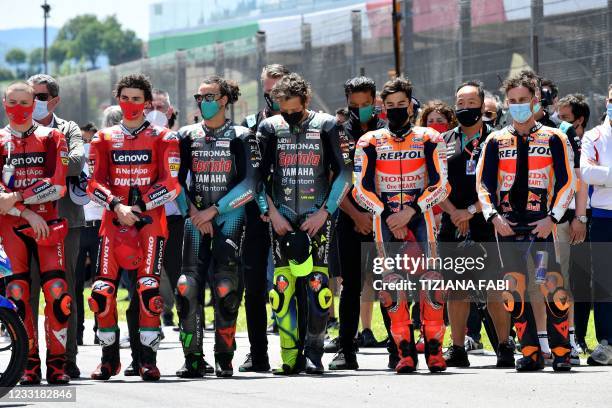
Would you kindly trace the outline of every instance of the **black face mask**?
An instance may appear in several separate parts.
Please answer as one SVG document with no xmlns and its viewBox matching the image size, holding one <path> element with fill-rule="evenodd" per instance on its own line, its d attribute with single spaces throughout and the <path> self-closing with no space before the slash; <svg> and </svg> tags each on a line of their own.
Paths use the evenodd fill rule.
<svg viewBox="0 0 612 408">
<path fill-rule="evenodd" d="M 394 133 L 399 130 L 401 130 L 404 125 L 409 119 L 409 113 L 407 107 L 402 107 L 400 108 L 391 108 L 387 109 L 387 118 L 389 125 L 389 129 Z"/>
<path fill-rule="evenodd" d="M 296 111 L 298 112 L 289 113 L 285 112 L 281 112 L 281 114 L 285 121 L 292 127 L 297 126 L 300 122 L 302 118 L 303 114 L 303 111 Z"/>
<path fill-rule="evenodd" d="M 465 127 L 470 127 L 476 124 L 480 119 L 482 115 L 482 107 L 475 108 L 471 108 L 459 109 L 456 112 L 456 116 L 459 123 Z"/>
<path fill-rule="evenodd" d="M 275 103 L 269 93 L 264 93 L 264 98 L 267 106 L 270 111 L 274 112 L 278 112 L 280 108 L 279 107 L 277 103 Z"/>
</svg>

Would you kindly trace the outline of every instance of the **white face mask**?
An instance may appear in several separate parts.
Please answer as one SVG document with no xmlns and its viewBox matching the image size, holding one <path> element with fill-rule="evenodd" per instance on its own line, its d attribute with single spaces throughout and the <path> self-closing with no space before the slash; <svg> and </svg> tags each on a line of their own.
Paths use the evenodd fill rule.
<svg viewBox="0 0 612 408">
<path fill-rule="evenodd" d="M 34 110 L 32 114 L 33 119 L 37 121 L 41 120 L 48 116 L 49 115 L 48 106 L 48 101 L 45 101 L 35 100 L 35 105 Z"/>
<path fill-rule="evenodd" d="M 168 124 L 168 120 L 165 114 L 160 111 L 156 110 L 151 110 L 146 116 L 146 120 L 150 122 L 153 125 L 157 126 L 166 127 Z"/>
</svg>

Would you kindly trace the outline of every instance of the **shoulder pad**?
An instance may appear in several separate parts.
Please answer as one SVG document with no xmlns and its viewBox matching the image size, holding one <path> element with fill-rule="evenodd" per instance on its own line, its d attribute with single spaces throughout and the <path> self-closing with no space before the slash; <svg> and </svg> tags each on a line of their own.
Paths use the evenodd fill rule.
<svg viewBox="0 0 612 408">
<path fill-rule="evenodd" d="M 248 128 L 250 128 L 254 127 L 257 123 L 257 115 L 255 114 L 251 114 L 246 117 L 245 120 Z"/>
<path fill-rule="evenodd" d="M 166 141 L 174 141 L 178 140 L 178 137 L 176 132 L 169 130 L 167 130 L 163 135 L 163 140 Z"/>
</svg>

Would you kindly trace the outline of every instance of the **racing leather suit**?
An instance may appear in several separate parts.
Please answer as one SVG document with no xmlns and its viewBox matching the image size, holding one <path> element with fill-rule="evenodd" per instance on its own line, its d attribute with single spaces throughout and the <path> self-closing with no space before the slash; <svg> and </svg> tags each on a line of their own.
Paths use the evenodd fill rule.
<svg viewBox="0 0 612 408">
<path fill-rule="evenodd" d="M 549 254 L 545 283 L 539 286 L 546 302 L 548 335 L 551 349 L 555 357 L 564 358 L 570 353 L 568 318 L 571 297 L 565 288 L 556 251 L 552 244 L 555 236 L 555 227 L 547 239 L 538 238 L 531 234 L 529 223 L 538 221 L 548 216 L 556 223 L 560 221 L 573 198 L 575 189 L 575 179 L 571 146 L 563 131 L 536 123 L 527 135 L 520 135 L 511 125 L 491 134 L 487 139 L 477 166 L 476 183 L 484 217 L 488 221 L 499 215 L 514 223 L 515 236 L 501 237 L 500 258 L 505 279 L 509 285 L 503 296 L 506 309 L 511 313 L 522 348 L 524 358 L 531 358 L 536 364 L 542 359 L 531 304 L 526 299 L 527 257 L 542 251 Z M 539 260 L 533 261 L 538 266 Z"/>
<path fill-rule="evenodd" d="M 408 127 L 395 134 L 386 128 L 370 132 L 361 137 L 357 144 L 354 169 L 356 180 L 353 196 L 359 204 L 374 214 L 374 235 L 378 257 L 387 257 L 387 242 L 397 242 L 386 223 L 387 217 L 410 206 L 416 211 L 407 225 L 413 240 L 420 244 L 422 253 L 435 256 L 435 224 L 433 207 L 443 201 L 451 190 L 447 181 L 446 158 L 446 147 L 442 138 L 435 130 L 422 127 Z M 416 351 L 407 295 L 401 291 L 394 293 L 384 289 L 379 292 L 380 301 L 387 308 L 391 322 L 391 333 L 399 351 L 400 362 L 396 368 L 397 372 L 412 371 L 416 368 Z M 442 345 L 445 329 L 443 317 L 443 300 L 441 294 L 419 291 L 421 317 L 427 363 L 432 372 L 446 369 L 442 354 Z M 398 271 L 393 270 L 383 274 L 383 282 L 405 279 Z M 421 279 L 441 279 L 441 272 L 430 270 Z M 415 255 L 415 244 L 411 243 L 409 251 Z"/>
<path fill-rule="evenodd" d="M 228 119 L 224 125 L 216 129 L 209 129 L 203 123 L 186 126 L 179 130 L 181 161 L 179 180 L 193 206 L 199 211 L 214 206 L 218 209 L 218 214 L 213 220 L 214 236 L 203 235 L 194 228 L 193 234 L 184 235 L 182 273 L 177 284 L 178 300 L 178 311 L 180 322 L 180 337 L 185 355 L 202 355 L 203 323 L 203 296 L 206 279 L 211 261 L 213 266 L 212 274 L 215 315 L 215 358 L 231 361 L 235 347 L 236 320 L 244 288 L 241 267 L 240 251 L 244 232 L 245 211 L 243 205 L 255 198 L 256 171 L 250 162 L 251 158 L 250 140 L 255 138 L 247 128 L 235 125 Z M 189 181 L 187 176 L 190 171 Z"/>
<path fill-rule="evenodd" d="M 45 331 L 47 343 L 47 375 L 49 379 L 49 371 L 62 372 L 65 359 L 68 320 L 70 313 L 72 300 L 68 294 L 65 273 L 64 244 L 63 240 L 52 246 L 38 244 L 35 240 L 17 231 L 16 228 L 28 224 L 20 215 L 23 211 L 28 209 L 38 214 L 46 221 L 58 218 L 57 201 L 66 191 L 65 180 L 68 162 L 68 152 L 64 134 L 54 129 L 35 125 L 27 131 L 23 133 L 12 130 L 8 127 L 0 130 L 0 166 L 14 166 L 14 178 L 7 184 L 0 182 L 0 193 L 20 192 L 24 202 L 19 202 L 5 215 L 0 216 L 0 234 L 4 248 L 9 257 L 13 272 L 6 280 L 6 296 L 14 302 L 25 325 L 29 340 L 28 361 L 25 374 L 40 373 L 40 363 L 37 334 L 37 322 L 33 321 L 29 300 L 31 279 L 30 275 L 32 254 L 38 259 L 42 286 L 45 299 Z"/>
<path fill-rule="evenodd" d="M 259 168 L 261 180 L 267 181 L 266 191 L 281 215 L 287 219 L 294 230 L 299 228 L 308 216 L 322 208 L 333 214 L 351 186 L 351 164 L 348 141 L 342 128 L 331 115 L 308 111 L 308 117 L 298 125 L 291 128 L 280 114 L 267 119 L 259 125 L 257 136 L 261 151 L 253 154 L 258 159 L 253 164 Z M 290 272 L 289 261 L 283 253 L 280 242 L 281 238 L 272 230 L 273 255 L 275 268 L 273 288 L 270 293 L 270 299 L 279 329 L 281 344 L 281 356 L 284 364 L 291 369 L 295 368 L 302 351 L 313 363 L 320 363 L 323 352 L 323 344 L 331 297 L 329 286 L 328 257 L 333 221 L 329 218 L 313 238 L 313 271 L 305 277 L 297 278 Z M 306 299 L 300 297 L 304 292 Z"/>
<path fill-rule="evenodd" d="M 113 210 L 117 204 L 140 206 L 143 216 L 149 216 L 152 222 L 141 228 L 138 233 L 145 258 L 137 269 L 137 290 L 140 301 L 139 328 L 143 364 L 155 364 L 156 353 L 160 340 L 160 313 L 162 309 L 162 299 L 159 293 L 159 286 L 165 240 L 168 235 L 164 204 L 174 200 L 181 190 L 177 180 L 180 160 L 176 135 L 166 128 L 151 125 L 146 120 L 137 130 L 126 129 L 122 124 L 100 130 L 94 137 L 91 143 L 89 161 L 91 178 L 88 183 L 87 191 L 93 201 L 105 208 L 99 233 L 101 240 L 96 276 L 89 301 L 90 308 L 95 312 L 98 324 L 98 335 L 103 352 L 103 363 L 109 359 L 118 361 L 118 334 L 116 302 L 120 268 L 114 254 L 116 227 L 113 222 L 117 218 Z M 133 203 L 128 201 L 135 196 L 140 197 Z"/>
</svg>

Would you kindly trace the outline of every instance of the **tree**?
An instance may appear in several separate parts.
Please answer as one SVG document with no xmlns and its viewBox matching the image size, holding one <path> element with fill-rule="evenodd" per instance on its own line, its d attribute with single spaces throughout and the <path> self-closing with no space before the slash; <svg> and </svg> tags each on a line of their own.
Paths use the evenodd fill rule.
<svg viewBox="0 0 612 408">
<path fill-rule="evenodd" d="M 27 56 L 26 52 L 19 48 L 14 48 L 10 50 L 5 54 L 5 60 L 8 64 L 13 66 L 16 74 L 18 73 L 19 66 L 24 63 L 25 63 Z"/>
<path fill-rule="evenodd" d="M 68 59 L 68 53 L 69 45 L 66 40 L 56 41 L 49 47 L 48 53 L 48 57 L 50 61 L 54 62 L 56 70 Z"/>
<path fill-rule="evenodd" d="M 59 58 L 65 50 L 65 58 L 77 60 L 83 57 L 87 59 L 91 63 L 91 67 L 95 69 L 97 59 L 103 52 L 101 43 L 103 32 L 103 26 L 95 15 L 87 14 L 75 17 L 66 22 L 59 31 L 52 47 L 57 44 L 56 56 Z"/>
<path fill-rule="evenodd" d="M 43 52 L 44 54 L 43 48 L 38 47 L 32 50 L 29 55 L 28 59 L 29 65 L 29 69 L 31 73 L 37 73 L 42 72 L 42 67 L 44 62 L 43 59 Z"/>
<path fill-rule="evenodd" d="M 4 68 L 0 68 L 0 81 L 3 81 L 14 80 L 15 76 L 14 78 L 13 72 L 9 69 Z"/>
<path fill-rule="evenodd" d="M 123 31 L 121 24 L 117 20 L 115 16 L 110 16 L 105 19 L 103 23 L 104 29 L 104 33 L 102 37 L 102 47 L 109 60 L 110 65 L 116 65 L 125 62 L 131 61 L 142 57 L 142 41 L 136 35 L 134 31 L 128 29 Z"/>
</svg>

